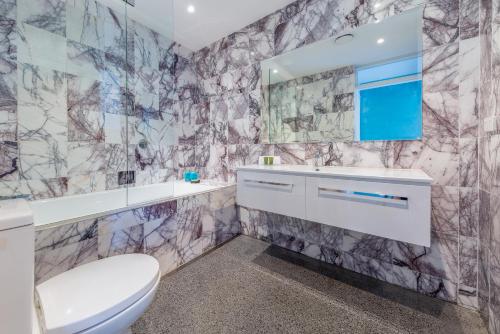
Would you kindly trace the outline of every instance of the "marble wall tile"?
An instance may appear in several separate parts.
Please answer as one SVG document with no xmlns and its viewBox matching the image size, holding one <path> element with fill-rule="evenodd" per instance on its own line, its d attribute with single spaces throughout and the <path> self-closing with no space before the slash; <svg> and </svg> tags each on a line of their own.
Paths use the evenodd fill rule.
<svg viewBox="0 0 500 334">
<path fill-rule="evenodd" d="M 212 179 L 220 181 L 228 181 L 228 147 L 221 145 L 210 145 L 210 157 L 207 163 L 206 169 L 207 171 L 206 177 L 209 179 Z"/>
<path fill-rule="evenodd" d="M 134 92 L 135 96 L 135 112 L 145 118 L 159 119 L 159 96 L 160 74 L 159 70 L 146 67 L 141 67 L 135 71 L 135 88 Z"/>
<path fill-rule="evenodd" d="M 0 16 L 10 19 L 16 19 L 17 13 L 17 0 L 6 0 L 2 2 L 0 6 Z"/>
<path fill-rule="evenodd" d="M 393 146 L 394 150 L 394 168 L 419 168 L 423 170 L 433 178 L 433 184 L 444 186 L 457 186 L 459 181 L 459 152 L 458 139 L 450 140 L 449 144 L 442 142 L 438 139 L 434 139 L 421 142 L 414 141 L 412 142 L 395 142 Z"/>
<path fill-rule="evenodd" d="M 459 56 L 459 76 L 460 84 L 459 91 L 460 113 L 460 137 L 478 137 L 479 111 L 479 98 L 480 76 L 480 41 L 479 37 L 475 37 L 464 40 L 461 40 L 459 44 L 460 49 Z"/>
<path fill-rule="evenodd" d="M 14 7 L 13 13 L 15 10 L 15 1 L 5 1 L 0 5 L 5 7 L 0 10 L 0 73 L 3 74 L 7 74 L 13 72 L 17 66 L 16 62 L 17 60 L 17 27 L 15 18 L 8 18 L 12 11 L 8 8 Z"/>
<path fill-rule="evenodd" d="M 127 23 L 125 13 L 119 13 L 109 8 L 105 8 L 103 15 L 104 17 L 104 49 L 107 53 L 111 53 L 120 58 L 125 59 L 126 55 L 127 45 L 134 45 L 134 24 L 130 19 Z M 130 53 L 134 55 L 134 52 Z"/>
<path fill-rule="evenodd" d="M 66 71 L 69 73 L 80 76 L 84 76 L 93 78 L 100 79 L 101 75 L 105 68 L 105 65 L 109 65 L 103 51 L 88 46 L 74 41 L 69 40 L 67 43 L 67 54 Z M 107 70 L 110 67 L 106 67 Z"/>
<path fill-rule="evenodd" d="M 307 144 L 305 149 L 306 153 L 305 159 L 308 165 L 313 165 L 316 157 L 319 153 L 320 158 L 318 163 L 323 166 L 343 166 L 343 154 L 344 143 L 331 142 L 329 143 L 319 143 Z"/>
<path fill-rule="evenodd" d="M 441 299 L 452 302 L 456 302 L 457 298 L 457 284 L 445 279 L 426 274 L 403 267 L 393 266 L 393 275 L 392 279 L 394 284 L 402 286 L 432 297 Z"/>
<path fill-rule="evenodd" d="M 278 21 L 279 13 L 275 13 L 265 17 L 254 23 L 248 26 L 244 30 L 248 33 L 250 55 L 249 53 L 250 62 L 258 62 L 270 58 L 274 55 L 274 33 Z"/>
<path fill-rule="evenodd" d="M 13 181 L 0 181 L 0 191 L 6 198 L 15 197 L 21 195 L 27 195 L 30 200 L 45 199 L 64 196 L 68 190 L 68 180 L 65 176 L 60 178 L 37 180 L 29 180 L 29 182 L 25 180 Z"/>
<path fill-rule="evenodd" d="M 236 210 L 236 205 L 232 204 L 215 210 L 214 209 L 213 214 L 215 221 L 215 229 L 213 233 L 213 243 L 209 246 L 216 246 L 229 240 L 237 235 L 241 233 L 241 226 L 239 222 Z"/>
<path fill-rule="evenodd" d="M 312 42 L 327 38 L 339 31 L 347 24 L 345 17 L 354 7 L 354 1 L 345 1 L 335 2 L 324 0 L 317 0 L 313 1 L 298 1 L 289 5 L 281 10 L 278 24 L 275 30 L 275 54 L 280 54 Z"/>
<path fill-rule="evenodd" d="M 104 113 L 100 111 L 101 103 L 101 83 L 93 79 L 90 79 L 68 75 L 67 79 L 68 89 L 68 97 L 67 101 L 68 113 L 68 141 L 81 141 L 104 142 L 105 138 L 105 133 L 104 129 L 105 121 Z"/>
<path fill-rule="evenodd" d="M 424 32 L 424 48 L 429 48 L 453 42 L 459 40 L 459 1 L 451 0 L 442 0 L 440 1 L 431 1 L 425 6 L 423 15 L 424 21 L 423 34 Z"/>
<path fill-rule="evenodd" d="M 72 243 L 67 246 L 54 249 L 50 249 L 38 251 L 35 254 L 35 284 L 39 284 L 59 274 L 89 262 L 96 261 L 98 258 L 98 248 L 97 237 L 93 237 L 80 242 Z"/>
<path fill-rule="evenodd" d="M 66 35 L 66 0 L 17 0 L 18 12 L 18 18 L 19 22 L 29 24 L 38 28 L 43 29 L 62 36 Z"/>
<path fill-rule="evenodd" d="M 177 248 L 179 256 L 179 265 L 185 264 L 201 254 L 203 251 L 203 221 L 202 219 L 205 206 L 208 202 L 208 195 L 203 196 L 189 197 L 178 199 L 178 209 L 176 217 L 178 226 L 177 235 Z"/>
<path fill-rule="evenodd" d="M 36 252 L 48 250 L 52 250 L 98 237 L 97 236 L 97 219 L 91 219 L 71 224 L 40 230 L 35 233 L 35 250 Z"/>
<path fill-rule="evenodd" d="M 19 179 L 19 153 L 18 144 L 15 142 L 0 142 L 0 181 L 11 181 Z"/>
<path fill-rule="evenodd" d="M 144 225 L 139 225 L 121 229 L 107 234 L 99 234 L 98 239 L 99 239 L 98 252 L 99 258 L 104 258 L 122 254 L 141 253 L 143 249 L 144 229 Z"/>
<path fill-rule="evenodd" d="M 105 11 L 105 7 L 101 5 L 96 1 L 91 1 L 85 0 L 80 3 L 72 1 L 67 1 L 66 10 L 66 37 L 69 39 L 85 45 L 102 50 L 104 49 L 105 19 L 104 15 Z"/>
<path fill-rule="evenodd" d="M 175 269 L 178 262 L 176 245 L 177 233 L 177 222 L 176 218 L 177 206 L 177 201 L 172 201 L 149 207 L 143 208 L 144 234 L 144 249 L 145 253 L 153 256 L 161 263 L 159 264 L 163 275 Z"/>
<path fill-rule="evenodd" d="M 223 99 L 215 98 L 210 101 L 210 136 L 212 145 L 226 145 L 228 141 L 228 111 L 227 106 Z"/>
<path fill-rule="evenodd" d="M 93 172 L 104 172 L 106 168 L 106 148 L 104 143 L 80 143 L 76 142 L 74 143 L 69 143 L 67 150 L 67 160 L 68 176 L 81 175 L 87 175 Z"/>
<path fill-rule="evenodd" d="M 392 265 L 389 263 L 381 261 L 371 258 L 356 254 L 352 254 L 343 252 L 341 256 L 342 260 L 342 267 L 362 274 L 368 276 L 385 281 L 390 281 L 393 275 L 392 270 Z"/>
<path fill-rule="evenodd" d="M 41 180 L 51 178 L 67 177 L 67 146 L 65 142 L 60 142 L 50 139 L 46 141 L 22 141 L 19 146 L 20 154 L 21 177 L 25 179 L 36 180 Z"/>
<path fill-rule="evenodd" d="M 102 172 L 92 172 L 88 174 L 83 175 L 79 175 L 73 176 L 68 179 L 68 188 L 67 195 L 75 195 L 86 194 L 95 192 L 106 191 L 106 176 L 105 172 L 101 171 Z"/>
<path fill-rule="evenodd" d="M 454 283 L 458 282 L 458 236 L 454 237 L 448 236 L 439 238 L 436 234 L 432 234 L 431 247 L 429 248 L 402 243 L 397 243 L 393 252 L 393 261 L 394 265 L 408 269 L 417 272 L 448 280 Z"/>
<path fill-rule="evenodd" d="M 392 252 L 395 247 L 395 241 L 361 233 L 353 231 L 346 230 L 343 237 L 342 248 L 343 252 L 349 253 L 350 255 L 367 257 L 388 263 L 392 263 Z"/>
<path fill-rule="evenodd" d="M 0 73 L 0 141 L 17 141 L 17 71 L 14 69 L 11 73 L 3 74 Z"/>
<path fill-rule="evenodd" d="M 453 89 L 455 90 L 431 92 L 424 94 L 422 112 L 424 133 L 422 134 L 426 137 L 430 137 L 437 138 L 441 137 L 448 138 L 458 138 L 459 134 L 459 95 L 458 89 Z"/>
<path fill-rule="evenodd" d="M 460 38 L 463 40 L 476 37 L 479 35 L 479 22 L 480 18 L 479 11 L 479 1 L 465 0 L 460 0 Z"/>
<path fill-rule="evenodd" d="M 26 64 L 20 64 L 18 71 L 18 135 L 20 140 L 42 141 L 46 142 L 52 140 L 63 141 L 67 140 L 67 86 L 65 74 L 57 71 L 47 70 L 40 67 Z"/>
<path fill-rule="evenodd" d="M 459 227 L 459 187 L 452 187 L 432 186 L 431 205 L 431 228 L 436 234 L 443 235 L 449 235 L 455 237 L 458 235 Z"/>
<path fill-rule="evenodd" d="M 470 237 L 460 236 L 459 246 L 460 248 L 459 252 L 460 262 L 460 274 L 459 283 L 468 287 L 477 288 L 478 266 L 478 241 L 477 237 Z"/>
<path fill-rule="evenodd" d="M 160 58 L 160 51 L 159 34 L 141 24 L 136 22 L 135 25 L 135 34 L 134 38 L 135 50 L 134 56 L 136 69 L 143 67 L 148 67 L 152 69 L 159 70 Z"/>
<path fill-rule="evenodd" d="M 479 194 L 477 188 L 459 188 L 460 197 L 460 201 L 459 206 L 460 211 L 459 216 L 459 229 L 460 235 L 471 237 L 475 237 L 478 236 L 479 215 Z"/>
<path fill-rule="evenodd" d="M 107 173 L 112 173 L 116 174 L 120 171 L 131 170 L 136 170 L 131 165 L 132 159 L 128 159 L 128 152 L 134 152 L 134 150 L 130 150 L 126 145 L 114 144 L 105 144 L 106 156 L 106 164 L 107 162 L 106 169 Z"/>
<path fill-rule="evenodd" d="M 474 187 L 478 185 L 478 142 L 477 138 L 460 138 L 459 142 L 460 148 L 460 187 Z"/>
<path fill-rule="evenodd" d="M 145 251 L 146 253 L 155 257 L 159 261 L 162 274 L 168 273 L 177 268 L 178 260 L 178 256 L 176 247 L 177 233 L 177 223 L 174 217 L 169 217 L 165 219 L 155 221 L 152 223 L 145 225 L 144 236 Z"/>
<path fill-rule="evenodd" d="M 28 24 L 21 24 L 18 20 L 17 29 L 17 58 L 19 62 L 41 66 L 48 69 L 53 69 L 62 72 L 66 71 L 67 51 L 67 42 L 65 37 L 49 32 L 49 31 L 37 28 Z"/>
<path fill-rule="evenodd" d="M 379 142 L 348 142 L 343 144 L 342 157 L 342 166 L 363 167 L 371 167 L 390 168 L 394 166 L 395 160 L 395 151 L 393 143 L 389 142 L 377 141 Z"/>
<path fill-rule="evenodd" d="M 459 61 L 459 43 L 452 43 L 431 48 L 424 51 L 423 56 L 423 89 L 424 93 L 454 91 L 458 89 L 459 85 L 458 67 Z"/>
<path fill-rule="evenodd" d="M 305 144 L 278 144 L 274 145 L 275 155 L 280 156 L 282 164 L 295 164 L 304 165 L 306 161 L 305 158 L 306 153 L 305 152 Z"/>
<path fill-rule="evenodd" d="M 176 94 L 175 98 L 178 100 L 183 100 L 190 99 L 196 103 L 199 102 L 200 94 L 199 85 L 198 87 L 196 72 L 195 72 L 193 63 L 189 59 L 179 56 L 176 66 L 175 76 L 176 80 Z"/>
<path fill-rule="evenodd" d="M 102 258 L 120 254 L 137 253 L 142 253 L 144 249 L 144 229 L 145 224 L 161 213 L 170 209 L 161 207 L 144 207 L 146 208 L 135 209 L 112 215 L 99 219 L 98 224 L 99 252 L 99 257 Z"/>
</svg>

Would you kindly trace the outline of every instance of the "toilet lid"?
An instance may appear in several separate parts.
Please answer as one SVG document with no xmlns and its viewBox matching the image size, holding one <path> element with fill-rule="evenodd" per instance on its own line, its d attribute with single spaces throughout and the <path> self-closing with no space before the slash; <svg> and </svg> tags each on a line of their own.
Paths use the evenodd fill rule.
<svg viewBox="0 0 500 334">
<path fill-rule="evenodd" d="M 158 261 L 150 256 L 142 254 L 132 254 L 111 257 L 80 266 L 52 278 L 36 287 L 37 296 L 47 334 L 70 333 L 76 333 L 94 326 L 114 316 L 132 305 L 153 288 L 160 274 Z"/>
</svg>

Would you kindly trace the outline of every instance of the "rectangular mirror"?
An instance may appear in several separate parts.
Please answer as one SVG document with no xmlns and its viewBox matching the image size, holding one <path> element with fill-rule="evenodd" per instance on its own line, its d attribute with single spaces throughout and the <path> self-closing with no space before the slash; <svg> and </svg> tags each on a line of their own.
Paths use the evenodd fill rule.
<svg viewBox="0 0 500 334">
<path fill-rule="evenodd" d="M 264 102 L 262 141 L 270 143 L 282 143 L 339 142 L 385 140 L 420 140 L 422 132 L 422 7 L 344 32 L 329 39 L 320 41 L 261 62 L 262 76 L 262 87 Z"/>
</svg>

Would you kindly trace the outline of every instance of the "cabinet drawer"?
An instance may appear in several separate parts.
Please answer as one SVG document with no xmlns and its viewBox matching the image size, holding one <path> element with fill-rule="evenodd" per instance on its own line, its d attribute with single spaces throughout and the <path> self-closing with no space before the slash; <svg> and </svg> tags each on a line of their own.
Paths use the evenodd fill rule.
<svg viewBox="0 0 500 334">
<path fill-rule="evenodd" d="M 237 178 L 237 201 L 239 205 L 261 210 L 289 216 L 305 219 L 305 203 L 304 199 L 305 193 L 305 176 L 287 175 L 272 173 L 266 173 L 243 171 L 238 171 Z"/>
<path fill-rule="evenodd" d="M 312 177 L 306 177 L 306 218 L 312 221 L 387 238 L 426 246 L 430 246 L 430 221 L 431 189 L 430 185 L 417 185 L 413 184 L 377 182 L 352 179 Z"/>
</svg>

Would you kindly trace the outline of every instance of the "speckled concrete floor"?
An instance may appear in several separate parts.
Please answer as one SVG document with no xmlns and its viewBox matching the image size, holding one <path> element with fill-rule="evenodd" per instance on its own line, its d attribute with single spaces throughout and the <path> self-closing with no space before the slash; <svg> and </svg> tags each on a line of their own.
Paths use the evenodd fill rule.
<svg viewBox="0 0 500 334">
<path fill-rule="evenodd" d="M 188 333 L 429 333 L 477 334 L 488 333 L 478 315 L 463 308 L 325 264 L 248 237 L 241 236 L 162 279 L 156 299 L 150 309 L 132 328 L 133 334 Z"/>
</svg>

